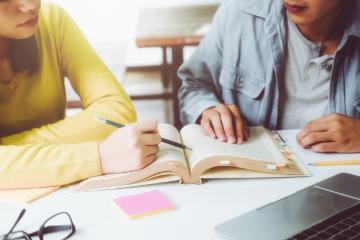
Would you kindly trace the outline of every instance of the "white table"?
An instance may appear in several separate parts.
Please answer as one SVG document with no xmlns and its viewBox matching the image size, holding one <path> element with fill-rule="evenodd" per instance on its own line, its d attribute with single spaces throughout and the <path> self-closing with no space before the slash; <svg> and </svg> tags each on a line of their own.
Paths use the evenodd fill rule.
<svg viewBox="0 0 360 240">
<path fill-rule="evenodd" d="M 313 177 L 278 179 L 229 180 L 214 180 L 206 182 L 201 185 L 182 185 L 174 183 L 116 190 L 95 192 L 73 193 L 66 189 L 61 190 L 26 207 L 27 211 L 18 229 L 35 230 L 48 217 L 57 212 L 66 211 L 71 214 L 77 229 L 76 233 L 71 239 L 83 239 L 87 240 L 96 239 L 122 239 L 126 240 L 135 239 L 154 239 L 158 240 L 165 239 L 179 240 L 190 239 L 222 239 L 214 232 L 214 226 L 233 217 L 289 195 L 305 187 L 338 173 L 345 172 L 360 175 L 360 166 L 343 166 L 341 167 L 310 167 L 310 171 L 313 173 Z M 112 203 L 112 198 L 148 191 L 158 189 L 169 197 L 177 206 L 176 210 L 146 217 L 135 220 L 128 220 L 116 210 Z M 20 211 L 20 207 L 14 207 L 4 203 L 0 203 L 0 233 L 6 232 L 17 216 Z M 293 140 L 289 142 L 294 148 L 298 156 L 307 156 L 301 148 L 296 147 Z M 286 132 L 282 134 L 286 138 L 293 135 Z"/>
</svg>

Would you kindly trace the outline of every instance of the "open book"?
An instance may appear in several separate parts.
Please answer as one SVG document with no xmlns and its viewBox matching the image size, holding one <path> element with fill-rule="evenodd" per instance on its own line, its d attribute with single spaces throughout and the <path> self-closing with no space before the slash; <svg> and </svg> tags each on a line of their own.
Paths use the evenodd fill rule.
<svg viewBox="0 0 360 240">
<path fill-rule="evenodd" d="M 181 142 L 193 150 L 185 150 L 163 143 L 160 144 L 160 150 L 158 154 L 157 160 L 145 168 L 137 171 L 121 174 L 113 174 L 90 178 L 81 182 L 73 188 L 74 190 L 85 191 L 91 190 L 119 188 L 175 181 L 183 183 L 201 184 L 203 179 L 224 178 L 255 178 L 309 176 L 310 174 L 300 161 L 296 157 L 291 150 L 281 139 L 277 134 L 262 127 L 256 127 L 250 128 L 251 133 L 249 139 L 241 145 L 225 143 L 207 136 L 199 125 L 187 125 L 180 132 L 174 127 L 168 124 L 159 124 L 159 131 L 162 137 L 167 138 L 174 141 Z"/>
</svg>

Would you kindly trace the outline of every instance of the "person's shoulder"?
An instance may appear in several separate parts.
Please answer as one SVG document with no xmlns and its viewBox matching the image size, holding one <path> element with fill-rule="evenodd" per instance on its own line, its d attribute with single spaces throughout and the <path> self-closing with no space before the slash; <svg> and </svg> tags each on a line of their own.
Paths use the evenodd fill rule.
<svg viewBox="0 0 360 240">
<path fill-rule="evenodd" d="M 70 21 L 70 17 L 64 9 L 55 3 L 43 1 L 42 3 L 39 15 L 38 29 L 35 35 L 39 42 L 43 44 L 44 47 L 46 43 L 52 44 L 50 43 L 58 44 L 59 40 L 64 37 L 64 30 L 68 28 Z"/>
<path fill-rule="evenodd" d="M 42 2 L 41 8 L 41 12 L 45 14 L 49 14 L 53 13 L 64 12 L 64 9 L 58 5 L 52 2 L 49 2 L 46 1 Z"/>
<path fill-rule="evenodd" d="M 51 2 L 45 2 L 42 2 L 40 13 L 40 21 L 42 21 L 46 23 L 52 23 L 50 22 L 57 23 L 55 22 L 59 23 L 59 21 L 63 18 L 67 16 L 67 14 L 65 10 L 63 8 L 56 4 Z"/>
</svg>

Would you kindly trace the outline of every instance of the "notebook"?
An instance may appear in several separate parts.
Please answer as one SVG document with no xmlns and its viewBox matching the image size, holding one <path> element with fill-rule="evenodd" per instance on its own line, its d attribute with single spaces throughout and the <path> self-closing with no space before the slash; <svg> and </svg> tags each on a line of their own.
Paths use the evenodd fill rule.
<svg viewBox="0 0 360 240">
<path fill-rule="evenodd" d="M 293 146 L 292 149 L 297 155 L 302 156 L 302 158 L 305 164 L 311 164 L 323 161 L 337 161 L 335 162 L 341 161 L 356 160 L 360 160 L 360 153 L 345 153 L 347 154 L 341 153 L 317 153 L 309 149 L 305 149 L 298 144 L 297 143 L 296 135 L 302 130 L 297 129 L 295 130 L 287 130 L 279 131 L 282 137 L 289 145 Z"/>
<path fill-rule="evenodd" d="M 143 193 L 129 196 L 114 198 L 114 202 L 117 207 L 131 219 L 134 219 L 146 216 L 163 212 L 175 209 L 176 207 L 171 203 L 167 197 L 158 190 L 154 190 L 152 191 Z"/>
<path fill-rule="evenodd" d="M 191 148 L 193 150 L 185 150 L 163 143 L 160 144 L 160 150 L 157 157 L 157 160 L 145 168 L 140 170 L 121 174 L 114 174 L 95 177 L 85 180 L 73 188 L 76 191 L 82 191 L 104 189 L 120 188 L 176 181 L 189 184 L 201 184 L 204 179 L 235 178 L 256 178 L 291 177 L 310 176 L 309 172 L 297 158 L 290 148 L 286 145 L 276 133 L 268 130 L 263 127 L 254 127 L 250 128 L 251 134 L 250 138 L 244 144 L 229 144 L 210 137 L 204 132 L 200 125 L 187 125 L 179 132 L 174 126 L 167 124 L 159 124 L 159 131 L 162 137 L 178 142 L 182 143 Z"/>
<path fill-rule="evenodd" d="M 6 202 L 20 204 L 27 204 L 35 201 L 59 189 L 61 187 L 56 186 L 54 187 L 38 188 L 26 189 L 6 190 L 0 190 L 0 201 L 4 201 Z"/>
</svg>

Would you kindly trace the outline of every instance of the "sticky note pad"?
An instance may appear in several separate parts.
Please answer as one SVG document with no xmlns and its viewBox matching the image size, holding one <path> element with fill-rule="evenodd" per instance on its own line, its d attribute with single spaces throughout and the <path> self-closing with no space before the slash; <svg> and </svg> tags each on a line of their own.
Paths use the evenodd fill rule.
<svg viewBox="0 0 360 240">
<path fill-rule="evenodd" d="M 116 198 L 114 199 L 115 205 L 119 207 L 130 219 L 140 218 L 141 217 L 158 213 L 175 209 L 175 207 L 169 200 L 169 199 L 158 190 L 154 190 L 152 191 L 134 195 Z"/>
</svg>

